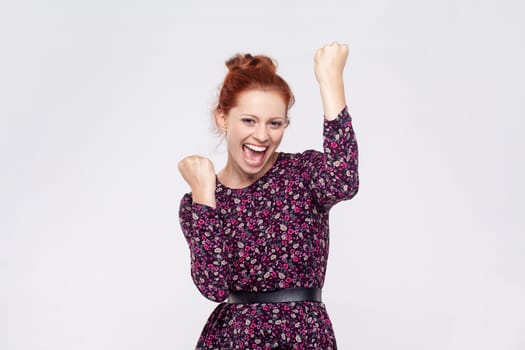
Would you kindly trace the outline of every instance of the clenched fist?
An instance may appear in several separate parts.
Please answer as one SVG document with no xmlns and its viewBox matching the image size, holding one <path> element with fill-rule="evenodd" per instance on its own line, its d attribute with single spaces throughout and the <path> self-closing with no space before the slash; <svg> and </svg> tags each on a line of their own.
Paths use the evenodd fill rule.
<svg viewBox="0 0 525 350">
<path fill-rule="evenodd" d="M 329 83 L 333 82 L 338 79 L 342 79 L 343 70 L 348 56 L 349 50 L 348 46 L 345 44 L 340 44 L 335 42 L 329 45 L 326 45 L 316 50 L 314 61 L 314 69 L 316 78 L 320 84 Z"/>
<path fill-rule="evenodd" d="M 207 205 L 211 207 L 215 208 L 216 204 L 215 200 L 216 176 L 213 163 L 207 158 L 200 156 L 194 155 L 183 158 L 178 164 L 178 168 L 181 174 L 190 187 L 192 192 L 193 202 Z"/>
</svg>

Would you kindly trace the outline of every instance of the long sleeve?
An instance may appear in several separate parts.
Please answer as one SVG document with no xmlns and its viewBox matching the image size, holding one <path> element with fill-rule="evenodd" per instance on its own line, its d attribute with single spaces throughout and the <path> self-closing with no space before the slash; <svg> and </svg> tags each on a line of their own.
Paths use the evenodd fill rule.
<svg viewBox="0 0 525 350">
<path fill-rule="evenodd" d="M 355 196 L 358 191 L 359 186 L 358 167 L 358 148 L 351 118 L 348 112 L 348 108 L 346 106 L 333 121 L 324 120 L 323 133 L 324 140 L 323 145 L 324 152 L 312 151 L 305 151 L 306 158 L 303 175 L 309 177 L 310 187 L 320 207 L 327 211 L 334 205 L 340 201 L 350 199 Z"/>
<path fill-rule="evenodd" d="M 197 203 L 192 203 L 192 199 L 191 194 L 185 194 L 181 201 L 179 211 L 179 219 L 182 230 L 190 249 L 191 263 L 191 271 L 192 279 L 202 295 L 213 301 L 220 302 L 226 299 L 228 293 L 227 278 L 229 274 L 229 265 L 226 258 L 227 241 L 222 232 L 222 221 L 216 209 Z"/>
</svg>

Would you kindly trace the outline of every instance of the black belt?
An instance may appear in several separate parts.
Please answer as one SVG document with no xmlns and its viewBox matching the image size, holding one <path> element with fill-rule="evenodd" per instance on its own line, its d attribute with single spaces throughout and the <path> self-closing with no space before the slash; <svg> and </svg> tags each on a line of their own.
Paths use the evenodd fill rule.
<svg viewBox="0 0 525 350">
<path fill-rule="evenodd" d="M 322 297 L 322 288 L 288 288 L 272 291 L 260 292 L 234 291 L 230 292 L 228 298 L 228 303 L 273 303 L 288 302 L 311 301 L 322 302 L 321 295 Z"/>
</svg>

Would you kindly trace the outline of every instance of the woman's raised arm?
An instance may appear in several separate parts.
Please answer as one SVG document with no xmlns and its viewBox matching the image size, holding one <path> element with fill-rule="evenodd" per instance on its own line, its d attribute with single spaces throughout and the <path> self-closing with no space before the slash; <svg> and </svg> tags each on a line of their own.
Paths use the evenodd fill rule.
<svg viewBox="0 0 525 350">
<path fill-rule="evenodd" d="M 348 55 L 349 50 L 347 45 L 334 42 L 321 48 L 316 51 L 314 59 L 314 69 L 316 78 L 319 83 L 325 118 L 328 120 L 332 120 L 336 118 L 341 111 L 346 105 L 343 77 L 343 71 Z"/>
</svg>

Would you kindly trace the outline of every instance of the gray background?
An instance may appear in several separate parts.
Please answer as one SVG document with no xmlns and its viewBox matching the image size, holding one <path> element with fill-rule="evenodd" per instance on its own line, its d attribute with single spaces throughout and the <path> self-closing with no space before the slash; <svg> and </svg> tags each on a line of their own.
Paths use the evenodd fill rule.
<svg viewBox="0 0 525 350">
<path fill-rule="evenodd" d="M 201 297 L 189 275 L 189 251 L 178 225 L 178 202 L 187 188 L 176 168 L 179 158 L 196 153 L 211 157 L 219 169 L 225 162 L 224 146 L 210 132 L 210 112 L 225 69 L 223 61 L 236 52 L 262 53 L 277 58 L 281 74 L 290 82 L 297 99 L 281 151 L 298 151 L 321 147 L 322 108 L 313 72 L 314 49 L 334 40 L 350 44 L 350 54 L 345 75 L 348 99 L 360 147 L 361 190 L 357 197 L 334 208 L 331 217 L 331 249 L 324 296 L 341 349 L 525 349 L 524 164 L 524 5 L 519 1 L 281 1 L 83 1 L 3 1 L 0 7 L 0 348 L 5 350 L 48 349 L 80 350 L 191 349 L 215 304 Z"/>
</svg>

